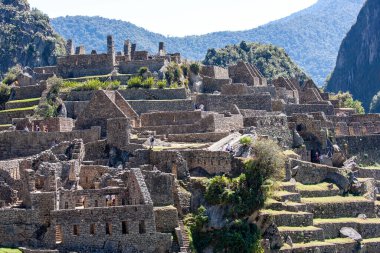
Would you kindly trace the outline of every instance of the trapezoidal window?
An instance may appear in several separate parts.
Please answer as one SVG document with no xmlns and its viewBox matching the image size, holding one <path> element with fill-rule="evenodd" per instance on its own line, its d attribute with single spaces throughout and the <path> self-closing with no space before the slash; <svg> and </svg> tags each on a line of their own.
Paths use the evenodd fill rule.
<svg viewBox="0 0 380 253">
<path fill-rule="evenodd" d="M 140 220 L 139 223 L 139 233 L 142 234 L 146 233 L 145 221 L 144 220 Z"/>
<path fill-rule="evenodd" d="M 123 221 L 122 224 L 122 234 L 128 234 L 129 232 L 128 226 L 128 222 L 127 221 Z"/>
<path fill-rule="evenodd" d="M 95 224 L 90 224 L 90 233 L 91 235 L 95 235 Z"/>
<path fill-rule="evenodd" d="M 79 226 L 78 225 L 74 225 L 73 228 L 73 235 L 78 236 L 79 236 Z"/>
<path fill-rule="evenodd" d="M 112 233 L 112 225 L 110 223 L 106 223 L 106 233 L 107 235 L 111 235 Z"/>
</svg>

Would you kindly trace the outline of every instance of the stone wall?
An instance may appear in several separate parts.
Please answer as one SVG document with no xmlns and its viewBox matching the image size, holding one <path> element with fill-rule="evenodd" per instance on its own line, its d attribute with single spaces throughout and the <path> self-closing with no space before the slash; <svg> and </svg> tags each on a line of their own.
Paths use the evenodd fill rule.
<svg viewBox="0 0 380 253">
<path fill-rule="evenodd" d="M 140 114 L 155 111 L 190 111 L 194 110 L 194 106 L 192 100 L 188 99 L 184 99 L 178 100 L 180 99 L 176 100 L 128 100 L 128 102 L 137 113 Z"/>
<path fill-rule="evenodd" d="M 155 207 L 154 210 L 155 215 L 156 227 L 157 232 L 166 233 L 173 233 L 178 226 L 179 226 L 178 221 L 178 214 L 177 209 L 173 206 L 167 206 L 163 207 Z"/>
<path fill-rule="evenodd" d="M 229 135 L 229 132 L 225 132 L 215 133 L 210 132 L 208 133 L 200 133 L 180 134 L 168 134 L 167 138 L 169 142 L 184 142 L 197 143 L 197 142 L 201 143 L 205 143 L 216 142 Z"/>
<path fill-rule="evenodd" d="M 152 200 L 155 207 L 156 206 L 166 206 L 174 204 L 174 197 L 173 193 L 175 185 L 174 181 L 175 181 L 173 174 L 168 173 L 164 173 L 158 170 L 156 171 L 143 171 L 144 178 Z"/>
<path fill-rule="evenodd" d="M 123 74 L 133 74 L 137 73 L 140 68 L 143 67 L 147 67 L 152 73 L 155 72 L 159 72 L 164 66 L 168 64 L 167 60 L 163 58 L 159 58 L 157 59 L 137 60 L 130 61 L 124 62 L 119 62 L 119 72 Z"/>
<path fill-rule="evenodd" d="M 62 241 L 57 248 L 66 251 L 95 252 L 94 251 L 116 252 L 120 251 L 124 252 L 128 252 L 136 250 L 146 252 L 151 252 L 164 253 L 170 250 L 171 242 L 171 234 L 166 234 L 156 233 L 156 226 L 154 217 L 153 206 L 149 205 L 137 205 L 133 206 L 112 207 L 102 208 L 95 208 L 72 210 L 61 210 L 52 212 L 52 225 L 61 231 Z"/>
<path fill-rule="evenodd" d="M 228 85 L 232 83 L 232 80 L 228 78 L 224 79 L 217 79 L 206 76 L 204 77 L 203 78 L 203 92 L 206 93 L 213 93 L 216 91 L 221 92 L 222 90 L 222 86 L 224 85 Z"/>
<path fill-rule="evenodd" d="M 74 123 L 73 119 L 69 118 L 55 117 L 57 118 L 47 118 L 43 120 L 34 120 L 33 122 L 34 130 L 37 125 L 40 127 L 41 131 L 43 130 L 43 126 L 47 127 L 48 131 L 51 132 L 71 132 L 74 127 Z"/>
<path fill-rule="evenodd" d="M 41 97 L 43 91 L 46 90 L 46 84 L 42 84 L 38 85 L 29 86 L 21 87 L 16 87 L 12 88 L 14 95 L 15 96 L 11 97 L 11 100 L 20 100 L 32 98 L 37 98 Z"/>
<path fill-rule="evenodd" d="M 12 123 L 12 119 L 17 118 L 25 118 L 25 117 L 34 115 L 34 106 L 32 109 L 24 110 L 3 111 L 0 111 L 0 124 L 10 124 Z"/>
<path fill-rule="evenodd" d="M 224 95 L 212 95 L 204 94 L 196 96 L 196 102 L 198 105 L 202 104 L 205 106 L 205 110 L 210 111 L 222 112 L 226 111 L 230 111 L 232 105 L 237 105 L 239 109 L 248 109 L 259 110 L 272 111 L 271 97 L 269 93 L 265 93 L 261 94 L 241 95 L 228 96 Z"/>
<path fill-rule="evenodd" d="M 229 79 L 229 75 L 228 70 L 227 68 L 223 68 L 218 66 L 202 66 L 200 74 L 204 76 L 209 77 L 216 79 Z"/>
<path fill-rule="evenodd" d="M 289 104 L 285 105 L 285 113 L 289 116 L 293 114 L 294 113 L 303 113 L 318 112 L 322 111 L 323 112 L 327 115 L 333 115 L 334 113 L 334 109 L 333 105 L 329 104 Z"/>
<path fill-rule="evenodd" d="M 377 162 L 378 163 L 380 162 L 380 158 L 379 154 L 380 148 L 380 135 L 369 135 L 365 136 L 348 136 L 336 137 L 337 143 L 342 150 L 347 153 L 349 157 L 352 156 L 357 156 L 360 162 L 365 164 Z"/>
<path fill-rule="evenodd" d="M 8 159 L 18 157 L 24 157 L 37 154 L 52 147 L 54 145 L 60 142 L 65 141 L 71 141 L 75 139 L 83 139 L 84 143 L 96 141 L 96 140 L 100 139 L 100 127 L 94 127 L 90 129 L 82 131 L 62 132 L 35 132 L 13 131 L 0 132 L 0 160 Z"/>
<path fill-rule="evenodd" d="M 64 78 L 71 78 L 87 76 L 103 75 L 110 74 L 113 70 L 114 66 L 114 62 L 112 54 L 97 54 L 95 55 L 71 55 L 57 58 L 58 75 Z"/>
</svg>

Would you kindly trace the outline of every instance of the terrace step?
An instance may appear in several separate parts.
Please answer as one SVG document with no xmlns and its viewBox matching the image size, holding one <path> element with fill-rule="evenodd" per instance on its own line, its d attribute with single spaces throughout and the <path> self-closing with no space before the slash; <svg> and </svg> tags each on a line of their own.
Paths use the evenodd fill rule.
<svg viewBox="0 0 380 253">
<path fill-rule="evenodd" d="M 307 211 L 313 213 L 315 218 L 333 218 L 352 217 L 356 217 L 360 214 L 365 214 L 369 218 L 375 217 L 375 203 L 363 197 L 347 197 L 335 196 L 333 197 L 307 198 L 302 198 L 302 203 L 306 204 L 307 208 Z"/>
<path fill-rule="evenodd" d="M 303 198 L 321 197 L 325 197 L 336 196 L 340 194 L 340 189 L 334 184 L 328 183 L 324 183 L 312 185 L 306 185 L 298 183 L 297 182 L 296 188 L 302 197 Z"/>
<path fill-rule="evenodd" d="M 40 98 L 30 98 L 32 99 L 14 100 L 9 101 L 5 104 L 5 108 L 6 110 L 10 109 L 14 109 L 21 108 L 30 107 L 38 105 L 40 101 Z"/>
<path fill-rule="evenodd" d="M 296 183 L 288 182 L 281 182 L 279 185 L 279 190 L 282 191 L 292 192 L 296 193 L 297 192 L 296 187 Z"/>
<path fill-rule="evenodd" d="M 380 237 L 378 237 L 376 238 L 364 239 L 362 242 L 363 248 L 363 252 L 368 253 L 378 253 L 380 248 Z"/>
<path fill-rule="evenodd" d="M 274 223 L 278 226 L 286 226 L 299 227 L 303 227 L 312 226 L 313 224 L 313 213 L 301 212 L 277 211 L 275 210 L 264 210 L 260 213 L 270 215 L 272 218 Z"/>
<path fill-rule="evenodd" d="M 307 208 L 308 207 L 304 204 L 296 202 L 286 202 L 286 203 L 271 199 L 272 200 L 267 201 L 266 205 L 266 209 L 268 209 L 280 211 L 285 211 L 296 212 L 301 211 L 305 212 Z"/>
<path fill-rule="evenodd" d="M 324 241 L 324 233 L 323 229 L 316 227 L 312 226 L 304 227 L 287 227 L 281 226 L 279 227 L 278 228 L 280 233 L 283 238 L 285 238 L 288 236 L 292 237 L 291 238 L 293 243 L 307 243 L 313 241 Z"/>
<path fill-rule="evenodd" d="M 355 229 L 360 234 L 361 234 L 364 239 L 375 237 L 380 237 L 380 218 L 371 218 L 367 219 L 353 218 L 340 218 L 336 219 L 314 219 L 314 226 L 324 229 L 325 234 L 325 238 L 330 238 L 328 239 L 336 238 L 340 236 L 340 229 L 344 227 L 351 227 Z"/>
<path fill-rule="evenodd" d="M 287 201 L 294 202 L 299 202 L 301 201 L 301 197 L 299 193 L 284 191 L 275 191 L 273 195 L 273 198 L 279 201 L 283 202 Z"/>
<path fill-rule="evenodd" d="M 281 248 L 279 252 L 282 253 L 306 253 L 304 252 L 313 253 L 319 252 L 322 253 L 337 253 L 335 244 L 321 241 L 314 241 L 316 242 L 302 243 L 293 243 L 292 247 L 286 244 Z"/>
</svg>

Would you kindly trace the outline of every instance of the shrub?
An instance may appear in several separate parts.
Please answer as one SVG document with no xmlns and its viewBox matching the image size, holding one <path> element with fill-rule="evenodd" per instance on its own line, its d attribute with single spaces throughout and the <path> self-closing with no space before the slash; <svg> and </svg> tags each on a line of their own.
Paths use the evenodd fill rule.
<svg viewBox="0 0 380 253">
<path fill-rule="evenodd" d="M 130 78 L 127 83 L 127 87 L 130 88 L 141 88 L 142 84 L 142 77 L 138 76 L 136 76 L 131 78 Z"/>
<path fill-rule="evenodd" d="M 190 70 L 190 66 L 186 63 L 185 63 L 181 65 L 181 69 L 184 77 L 188 77 L 189 75 Z"/>
<path fill-rule="evenodd" d="M 171 84 L 169 88 L 174 89 L 180 88 L 179 87 L 179 86 L 177 82 L 175 82 Z"/>
<path fill-rule="evenodd" d="M 190 70 L 193 74 L 197 75 L 199 74 L 201 69 L 201 65 L 197 62 L 193 63 L 190 65 Z"/>
<path fill-rule="evenodd" d="M 167 87 L 167 82 L 164 78 L 163 80 L 159 80 L 157 83 L 157 86 L 159 89 L 163 89 Z"/>
<path fill-rule="evenodd" d="M 138 71 L 138 76 L 143 77 L 146 73 L 150 72 L 149 71 L 148 67 L 141 67 Z"/>
<path fill-rule="evenodd" d="M 359 100 L 354 100 L 352 94 L 348 92 L 341 92 L 341 91 L 337 94 L 332 96 L 331 99 L 335 99 L 339 100 L 340 104 L 341 107 L 350 108 L 351 108 L 355 109 L 358 114 L 364 114 L 365 112 L 365 110 L 362 104 Z"/>
<path fill-rule="evenodd" d="M 108 81 L 104 83 L 107 85 L 107 88 L 105 89 L 110 90 L 118 90 L 120 88 L 121 82 L 119 81 Z"/>
<path fill-rule="evenodd" d="M 3 81 L 4 84 L 9 85 L 13 84 L 17 79 L 17 76 L 23 72 L 22 67 L 19 65 L 17 65 L 9 69 Z"/>
<path fill-rule="evenodd" d="M 9 99 L 11 93 L 11 89 L 10 86 L 9 86 L 5 84 L 0 84 L 0 106 L 1 106 L 6 103 Z"/>
<path fill-rule="evenodd" d="M 146 79 L 142 82 L 142 87 L 146 89 L 151 89 L 155 83 L 155 81 L 153 77 L 150 77 Z"/>
<path fill-rule="evenodd" d="M 180 82 L 182 77 L 183 77 L 182 69 L 181 68 L 177 63 L 173 62 L 167 66 L 167 69 L 165 73 L 165 77 L 169 84 L 173 84 L 171 83 L 176 82 L 179 83 Z"/>
<path fill-rule="evenodd" d="M 95 90 L 106 89 L 107 85 L 99 80 L 100 79 L 91 79 L 79 84 L 79 85 L 74 88 L 73 89 L 73 90 L 78 91 L 88 91 Z"/>
<path fill-rule="evenodd" d="M 240 137 L 239 143 L 240 141 L 240 144 L 244 146 L 248 146 L 251 145 L 253 141 L 251 137 L 249 136 L 245 136 L 241 138 Z"/>
</svg>

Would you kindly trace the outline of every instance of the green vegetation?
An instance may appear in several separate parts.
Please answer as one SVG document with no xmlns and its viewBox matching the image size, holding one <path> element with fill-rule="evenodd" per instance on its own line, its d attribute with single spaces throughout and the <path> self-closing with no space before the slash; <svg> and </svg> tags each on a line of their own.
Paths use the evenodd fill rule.
<svg viewBox="0 0 380 253">
<path fill-rule="evenodd" d="M 131 78 L 130 78 L 127 83 L 127 87 L 130 88 L 141 88 L 142 82 L 142 77 L 138 76 L 136 76 Z"/>
<path fill-rule="evenodd" d="M 361 102 L 357 100 L 354 100 L 352 94 L 348 92 L 342 92 L 340 91 L 336 94 L 331 96 L 330 99 L 331 99 L 339 100 L 340 106 L 340 107 L 347 108 L 351 108 L 355 109 L 358 114 L 364 114 L 365 112 L 364 107 L 363 107 Z"/>
<path fill-rule="evenodd" d="M 49 17 L 36 9 L 31 9 L 26 1 L 22 8 L 18 3 L 21 1 L 7 1 L 8 4 L 0 4 L 1 17 L 0 15 L 0 38 L 2 38 L 1 44 L 0 63 L 0 78 L 12 67 L 19 63 L 25 66 L 33 67 L 51 65 L 55 63 L 55 56 L 65 54 L 65 49 L 64 40 L 56 34 L 50 25 Z M 6 75 L 4 82 L 8 84 L 12 83 L 17 75 Z"/>
<path fill-rule="evenodd" d="M 22 251 L 18 249 L 4 248 L 0 248 L 0 253 L 22 253 Z"/>
<path fill-rule="evenodd" d="M 2 109 L 4 105 L 9 99 L 11 93 L 11 89 L 10 86 L 6 85 L 7 84 L 0 83 L 0 109 Z"/>
<path fill-rule="evenodd" d="M 2 110 L 1 109 L 0 114 L 3 113 L 7 113 L 11 112 L 22 111 L 35 110 L 37 106 L 33 106 L 29 107 L 18 108 L 12 109 Z"/>
<path fill-rule="evenodd" d="M 31 99 L 16 100 L 12 100 L 7 102 L 7 104 L 23 103 L 35 102 L 40 100 L 42 98 L 29 98 Z"/>
<path fill-rule="evenodd" d="M 141 86 L 146 89 L 150 89 L 154 87 L 153 86 L 155 83 L 155 79 L 152 77 L 148 77 L 148 78 L 142 81 Z"/>
<path fill-rule="evenodd" d="M 165 77 L 168 83 L 171 84 L 175 83 L 179 84 L 180 82 L 182 85 L 183 74 L 182 69 L 180 65 L 174 62 L 171 62 L 167 67 L 167 69 L 165 73 Z"/>
<path fill-rule="evenodd" d="M 9 69 L 5 76 L 4 80 L 1 82 L 7 85 L 11 85 L 12 84 L 17 80 L 17 76 L 22 73 L 22 67 L 18 64 L 13 67 Z"/>
<path fill-rule="evenodd" d="M 240 141 L 240 144 L 244 146 L 248 146 L 252 144 L 253 140 L 252 138 L 248 136 L 243 136 L 245 137 L 240 138 L 239 143 Z"/>
<path fill-rule="evenodd" d="M 262 141 L 257 141 L 252 144 L 254 154 L 253 158 L 246 160 L 244 167 L 244 171 L 240 176 L 233 178 L 225 176 L 217 176 L 211 179 L 206 183 L 205 198 L 208 205 L 214 205 L 222 207 L 228 210 L 225 214 L 227 225 L 220 229 L 212 230 L 207 229 L 208 220 L 206 208 L 202 207 L 196 213 L 188 215 L 184 221 L 190 233 L 193 250 L 197 252 L 202 252 L 206 246 L 212 245 L 215 252 L 226 252 L 241 253 L 262 252 L 260 245 L 260 232 L 256 225 L 248 223 L 247 218 L 254 212 L 262 208 L 273 187 L 272 180 L 282 179 L 284 173 L 285 159 L 279 146 L 274 142 L 270 140 L 264 140 Z"/>
<path fill-rule="evenodd" d="M 167 81 L 164 79 L 162 80 L 157 81 L 157 86 L 159 89 L 163 89 L 167 87 Z"/>
<path fill-rule="evenodd" d="M 270 80 L 273 80 L 280 77 L 296 78 L 301 81 L 306 81 L 308 78 L 306 74 L 294 63 L 286 53 L 284 49 L 275 46 L 255 43 L 248 43 L 244 41 L 237 45 L 229 45 L 221 49 L 216 50 L 214 49 L 209 49 L 203 62 L 206 65 L 212 65 L 227 66 L 231 64 L 235 64 L 240 60 L 246 61 L 256 66 L 264 76 Z"/>
<path fill-rule="evenodd" d="M 69 90 L 80 91 L 84 91 L 99 90 L 103 89 L 104 90 L 117 90 L 120 86 L 120 81 L 107 81 L 103 82 L 98 79 L 89 79 L 89 80 L 82 82 L 66 81 L 65 80 L 61 86 L 60 84 L 60 89 L 64 90 L 65 91 Z"/>
<path fill-rule="evenodd" d="M 201 69 L 201 65 L 197 62 L 190 64 L 190 70 L 193 74 L 197 75 L 199 74 Z"/>
</svg>

